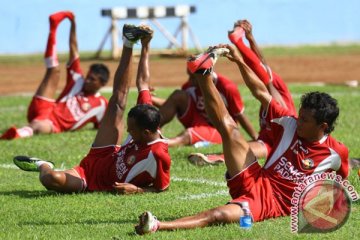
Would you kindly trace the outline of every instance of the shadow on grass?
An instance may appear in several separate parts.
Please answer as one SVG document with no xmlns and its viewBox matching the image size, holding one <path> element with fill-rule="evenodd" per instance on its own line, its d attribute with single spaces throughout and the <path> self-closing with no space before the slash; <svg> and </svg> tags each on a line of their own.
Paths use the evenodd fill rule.
<svg viewBox="0 0 360 240">
<path fill-rule="evenodd" d="M 0 196 L 18 196 L 24 198 L 34 198 L 48 196 L 61 195 L 65 195 L 63 194 L 45 190 L 43 191 L 36 191 L 20 190 L 16 190 L 14 191 L 0 191 Z"/>
<path fill-rule="evenodd" d="M 29 221 L 19 222 L 19 226 L 46 226 L 65 225 L 63 226 L 70 225 L 78 224 L 81 225 L 91 225 L 110 224 L 134 224 L 134 219 L 130 220 L 126 219 L 121 219 L 105 220 L 84 219 L 80 220 L 70 220 L 66 222 L 62 221 L 61 222 L 57 221 L 45 221 L 47 220 L 41 221 Z"/>
</svg>

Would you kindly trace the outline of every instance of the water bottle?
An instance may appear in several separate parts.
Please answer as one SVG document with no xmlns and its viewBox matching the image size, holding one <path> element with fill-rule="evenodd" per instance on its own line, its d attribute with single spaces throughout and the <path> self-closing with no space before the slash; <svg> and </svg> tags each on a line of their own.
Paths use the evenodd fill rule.
<svg viewBox="0 0 360 240">
<path fill-rule="evenodd" d="M 240 217 L 239 223 L 241 228 L 247 230 L 251 228 L 252 226 L 252 219 L 251 212 L 249 207 L 249 203 L 247 202 L 242 202 L 241 204 L 244 214 L 244 215 Z"/>
<path fill-rule="evenodd" d="M 195 149 L 196 148 L 206 147 L 211 145 L 211 143 L 207 141 L 198 141 L 200 142 L 196 142 L 194 145 Z"/>
</svg>

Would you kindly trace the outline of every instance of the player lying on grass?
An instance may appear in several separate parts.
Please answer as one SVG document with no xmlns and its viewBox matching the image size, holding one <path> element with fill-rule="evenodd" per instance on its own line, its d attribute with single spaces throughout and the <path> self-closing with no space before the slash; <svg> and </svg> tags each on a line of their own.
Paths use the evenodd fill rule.
<svg viewBox="0 0 360 240">
<path fill-rule="evenodd" d="M 161 126 L 162 126 L 168 123 L 176 116 L 185 128 L 186 129 L 176 137 L 169 139 L 169 146 L 196 145 L 196 143 L 204 141 L 215 144 L 221 144 L 221 136 L 211 123 L 205 111 L 203 97 L 199 88 L 195 80 L 195 75 L 188 70 L 189 80 L 183 84 L 181 90 L 176 90 L 165 100 L 153 96 L 153 104 L 158 107 L 162 117 Z M 220 93 L 229 112 L 235 121 L 239 123 L 253 140 L 257 138 L 257 134 L 248 118 L 244 112 L 245 108 L 236 84 L 224 76 L 213 72 L 211 76 L 217 89 Z"/>
<path fill-rule="evenodd" d="M 23 170 L 40 172 L 40 181 L 47 189 L 62 192 L 101 191 L 115 191 L 126 194 L 154 191 L 159 192 L 168 188 L 170 181 L 170 159 L 167 142 L 161 135 L 159 131 L 160 115 L 157 109 L 151 105 L 151 97 L 149 89 L 149 60 L 150 42 L 153 32 L 148 26 L 142 26 L 124 25 L 123 31 L 124 37 L 124 44 L 121 59 L 114 78 L 113 93 L 109 101 L 109 105 L 98 131 L 91 149 L 87 156 L 81 161 L 79 165 L 71 169 L 63 171 L 54 171 L 52 162 L 21 156 L 14 157 L 14 163 Z M 125 122 L 124 115 L 132 72 L 132 60 L 133 44 L 140 39 L 142 45 L 136 80 L 136 84 L 139 92 L 136 106 L 130 109 L 127 120 L 127 131 L 130 135 L 122 146 L 118 145 L 121 141 L 124 131 Z"/>
<path fill-rule="evenodd" d="M 272 71 L 268 64 L 266 62 L 258 47 L 252 32 L 252 26 L 248 20 L 239 20 L 234 25 L 233 29 L 228 34 L 229 39 L 237 48 L 241 54 L 245 62 L 257 76 L 265 85 L 272 96 L 281 106 L 288 109 L 291 115 L 296 116 L 296 109 L 291 94 L 286 85 L 279 75 Z M 256 157 L 261 158 L 266 158 L 272 147 L 272 143 L 268 137 L 269 131 L 269 123 L 267 123 L 263 114 L 264 110 L 260 104 L 259 117 L 260 129 L 258 138 L 250 143 L 250 145 Z M 190 162 L 197 165 L 212 164 L 216 164 L 224 162 L 224 156 L 221 154 L 212 154 L 192 153 L 188 158 Z M 245 45 L 244 38 L 249 42 L 250 48 Z"/>
<path fill-rule="evenodd" d="M 149 212 L 144 212 L 139 218 L 139 224 L 134 228 L 138 234 L 152 233 L 161 230 L 188 229 L 212 225 L 238 222 L 243 213 L 242 202 L 248 202 L 254 222 L 290 214 L 291 200 L 294 188 L 308 176 L 315 173 L 335 171 L 344 178 L 348 176 L 348 149 L 343 145 L 330 136 L 339 113 L 337 101 L 326 93 L 314 92 L 308 93 L 302 96 L 298 119 L 294 117 L 273 98 L 264 84 L 245 63 L 242 57 L 236 52 L 235 48 L 229 45 L 221 45 L 211 51 L 188 60 L 189 69 L 197 76 L 197 80 L 205 100 L 205 108 L 212 122 L 223 138 L 223 150 L 225 158 L 227 184 L 232 198 L 228 204 L 204 211 L 195 215 L 181 218 L 170 221 L 159 221 Z M 270 123 L 273 146 L 264 166 L 260 166 L 248 143 L 244 138 L 226 108 L 211 78 L 211 71 L 218 55 L 222 55 L 228 51 L 231 52 L 226 56 L 237 64 L 248 88 L 266 111 L 265 116 Z"/>
<path fill-rule="evenodd" d="M 20 128 L 10 127 L 0 138 L 1 139 L 10 139 L 30 137 L 36 134 L 41 134 L 58 133 L 66 131 L 73 131 L 79 129 L 88 123 L 93 123 L 97 128 L 105 112 L 107 104 L 107 99 L 100 95 L 98 91 L 101 87 L 105 86 L 109 78 L 109 70 L 104 64 L 92 64 L 85 78 L 83 72 L 80 66 L 80 62 L 76 34 L 75 15 L 71 12 L 59 12 L 49 16 L 50 24 L 50 30 L 45 55 L 46 72 L 28 108 L 27 118 L 29 125 Z M 58 59 L 56 51 L 56 33 L 58 25 L 67 17 L 71 23 L 69 45 L 69 60 L 67 66 L 67 79 L 66 84 L 60 95 L 55 99 L 56 93 L 60 78 L 60 72 Z"/>
</svg>

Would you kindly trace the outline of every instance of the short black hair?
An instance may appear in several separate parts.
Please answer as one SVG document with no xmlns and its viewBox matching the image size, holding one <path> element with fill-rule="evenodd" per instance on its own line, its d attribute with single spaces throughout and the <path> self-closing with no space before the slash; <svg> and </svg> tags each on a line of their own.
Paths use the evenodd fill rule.
<svg viewBox="0 0 360 240">
<path fill-rule="evenodd" d="M 108 81 L 110 76 L 110 72 L 107 66 L 103 64 L 99 63 L 95 63 L 90 66 L 89 71 L 90 71 L 99 76 L 101 81 L 103 85 L 106 85 Z"/>
<path fill-rule="evenodd" d="M 153 133 L 157 131 L 160 125 L 160 114 L 158 110 L 158 109 L 151 105 L 145 104 L 138 104 L 130 110 L 128 114 L 128 118 L 133 118 L 138 126 L 143 129 L 145 129 L 149 130 Z"/>
<path fill-rule="evenodd" d="M 336 99 L 332 98 L 329 94 L 315 91 L 317 92 L 311 92 L 307 93 L 302 96 L 301 101 L 300 108 L 307 109 L 311 110 L 315 119 L 318 124 L 325 122 L 328 124 L 328 128 L 325 131 L 326 134 L 330 133 L 334 130 L 335 126 L 335 122 L 339 114 L 339 110 Z"/>
</svg>

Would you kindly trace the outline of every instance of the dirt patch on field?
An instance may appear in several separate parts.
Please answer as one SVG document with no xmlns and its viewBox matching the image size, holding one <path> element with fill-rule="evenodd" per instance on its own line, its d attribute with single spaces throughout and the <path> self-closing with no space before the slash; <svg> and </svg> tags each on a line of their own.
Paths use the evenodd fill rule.
<svg viewBox="0 0 360 240">
<path fill-rule="evenodd" d="M 276 57 L 268 58 L 268 62 L 274 71 L 276 71 L 282 77 L 285 82 L 317 82 L 340 83 L 351 80 L 360 80 L 360 54 L 355 54 L 351 55 L 329 56 L 307 56 L 285 57 Z M 12 63 L 0 64 L 0 95 L 6 95 L 27 92 L 34 92 L 43 77 L 45 69 L 43 63 L 37 62 L 22 64 Z M 178 86 L 187 79 L 185 69 L 185 58 L 162 58 L 160 59 L 154 59 L 150 61 L 152 85 L 155 87 L 166 86 Z M 222 58 L 216 65 L 215 71 L 227 76 L 237 83 L 242 83 L 241 77 L 236 65 Z M 112 79 L 118 63 L 117 61 L 102 61 L 108 65 L 112 74 Z M 61 63 L 61 76 L 62 80 L 59 87 L 63 86 L 65 77 L 65 65 Z M 85 72 L 86 72 L 89 65 L 98 61 L 82 61 L 82 66 Z M 112 85 L 112 80 L 108 83 L 108 87 Z M 136 71 L 136 65 L 133 70 Z"/>
</svg>

